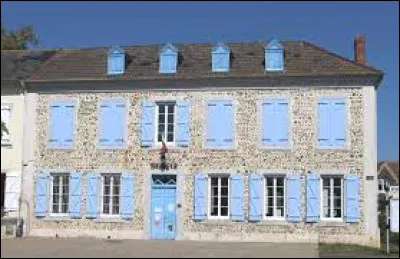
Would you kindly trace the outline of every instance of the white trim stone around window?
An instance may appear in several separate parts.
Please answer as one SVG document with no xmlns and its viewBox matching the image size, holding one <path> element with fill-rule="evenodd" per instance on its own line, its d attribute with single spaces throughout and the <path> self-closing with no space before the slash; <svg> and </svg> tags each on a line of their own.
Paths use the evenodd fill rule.
<svg viewBox="0 0 400 259">
<path fill-rule="evenodd" d="M 208 215 L 209 219 L 229 219 L 230 205 L 230 179 L 228 175 L 216 175 L 214 176 L 212 175 L 208 177 Z"/>
<path fill-rule="evenodd" d="M 286 210 L 286 183 L 285 176 L 283 175 L 281 176 L 265 176 L 264 179 L 264 219 L 271 220 L 285 220 Z"/>
<path fill-rule="evenodd" d="M 51 194 L 51 201 L 50 205 L 51 207 L 50 212 L 51 210 L 50 216 L 67 216 L 69 212 L 69 203 L 70 181 L 70 173 L 52 173 L 51 176 L 50 186 Z"/>
<path fill-rule="evenodd" d="M 12 108 L 10 104 L 1 104 L 1 121 L 4 122 L 5 125 L 7 130 L 8 130 L 8 135 L 6 132 L 2 133 L 1 144 L 3 146 L 7 145 L 11 145 L 11 140 L 10 136 L 11 132 L 10 126 L 11 114 L 11 108 Z"/>
<path fill-rule="evenodd" d="M 321 176 L 321 184 L 320 188 L 321 192 L 321 220 L 334 220 L 341 221 L 343 220 L 344 204 L 344 181 L 342 176 Z"/>
<path fill-rule="evenodd" d="M 176 115 L 176 102 L 156 102 L 155 123 L 155 140 L 156 144 L 161 145 L 163 137 L 166 144 L 174 144 L 175 142 Z"/>
<path fill-rule="evenodd" d="M 120 204 L 121 182 L 121 174 L 102 174 L 101 183 L 101 200 L 100 204 L 101 216 L 108 217 L 118 217 L 120 214 Z"/>
</svg>

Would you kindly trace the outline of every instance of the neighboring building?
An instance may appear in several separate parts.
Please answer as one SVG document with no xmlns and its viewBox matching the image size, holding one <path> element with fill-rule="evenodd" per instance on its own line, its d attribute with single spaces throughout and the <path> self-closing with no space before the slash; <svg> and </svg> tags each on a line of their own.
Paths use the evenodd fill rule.
<svg viewBox="0 0 400 259">
<path fill-rule="evenodd" d="M 31 177 L 24 185 L 32 210 L 26 211 L 29 221 L 26 226 L 29 234 L 35 236 L 92 236 L 118 238 L 285 242 L 330 242 L 353 243 L 379 246 L 379 232 L 377 215 L 376 90 L 383 76 L 382 72 L 365 64 L 364 37 L 355 39 L 355 62 L 304 41 L 202 44 L 176 44 L 64 50 L 56 54 L 27 81 L 27 123 L 32 135 L 25 139 L 26 159 L 36 161 L 23 172 Z"/>
<path fill-rule="evenodd" d="M 2 136 L 1 141 L 1 205 L 2 225 L 3 227 L 3 219 L 8 222 L 12 221 L 16 223 L 19 207 L 19 201 L 21 189 L 21 173 L 23 169 L 23 124 L 25 108 L 24 103 L 24 85 L 23 81 L 43 63 L 46 59 L 52 55 L 51 51 L 2 51 L 1 52 L 1 120 L 5 123 L 9 133 Z"/>
<path fill-rule="evenodd" d="M 379 180 L 378 185 L 378 189 L 380 193 L 385 193 L 389 190 L 391 186 L 399 186 L 399 161 L 380 161 L 378 164 L 378 178 Z"/>
</svg>

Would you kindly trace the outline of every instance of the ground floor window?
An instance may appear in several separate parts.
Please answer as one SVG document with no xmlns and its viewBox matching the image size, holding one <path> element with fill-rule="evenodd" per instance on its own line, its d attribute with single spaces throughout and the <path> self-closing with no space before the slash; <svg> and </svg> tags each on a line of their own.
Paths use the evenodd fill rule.
<svg viewBox="0 0 400 259">
<path fill-rule="evenodd" d="M 329 219 L 341 219 L 343 216 L 343 177 L 331 177 L 323 176 L 321 181 L 322 187 L 321 185 L 322 191 L 322 218 Z"/>
<path fill-rule="evenodd" d="M 106 174 L 102 176 L 102 190 L 103 188 L 102 197 L 102 214 L 105 215 L 119 215 L 120 211 L 120 193 L 121 179 L 121 175 L 119 174 Z"/>
<path fill-rule="evenodd" d="M 284 176 L 266 176 L 265 179 L 265 218 L 285 219 L 285 180 Z"/>
<path fill-rule="evenodd" d="M 69 174 L 53 174 L 51 175 L 52 181 L 52 189 L 51 187 L 52 193 L 52 213 L 57 214 L 64 214 L 68 213 L 69 207 Z"/>
<path fill-rule="evenodd" d="M 209 218 L 229 218 L 229 176 L 210 176 L 209 179 Z"/>
</svg>

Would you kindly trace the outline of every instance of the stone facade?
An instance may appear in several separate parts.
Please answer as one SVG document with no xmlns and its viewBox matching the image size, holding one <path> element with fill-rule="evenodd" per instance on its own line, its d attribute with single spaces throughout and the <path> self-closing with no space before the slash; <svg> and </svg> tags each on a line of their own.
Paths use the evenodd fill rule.
<svg viewBox="0 0 400 259">
<path fill-rule="evenodd" d="M 167 91 L 141 91 L 108 93 L 39 94 L 37 102 L 36 133 L 36 173 L 42 170 L 55 171 L 70 171 L 77 170 L 85 174 L 91 171 L 107 172 L 128 170 L 134 172 L 136 178 L 135 191 L 135 212 L 133 221 L 118 220 L 111 222 L 98 219 L 92 220 L 85 218 L 86 187 L 82 190 L 82 219 L 53 218 L 37 219 L 31 215 L 31 233 L 37 235 L 48 235 L 56 233 L 67 236 L 82 235 L 109 235 L 126 238 L 130 232 L 132 238 L 146 237 L 147 193 L 146 179 L 151 173 L 150 163 L 159 162 L 159 148 L 143 148 L 140 144 L 140 104 L 142 100 L 149 99 L 155 101 L 188 99 L 191 103 L 191 115 L 190 128 L 191 142 L 187 148 L 170 148 L 167 157 L 178 165 L 181 186 L 177 186 L 182 194 L 179 222 L 178 239 L 271 241 L 342 242 L 359 243 L 376 245 L 380 236 L 369 236 L 364 230 L 364 166 L 363 93 L 362 88 L 314 88 L 306 88 L 249 90 Z M 242 222 L 232 222 L 228 220 L 208 220 L 196 223 L 193 219 L 193 176 L 195 172 L 206 172 L 211 170 L 226 170 L 247 175 L 253 171 L 271 173 L 276 171 L 298 173 L 302 175 L 302 217 L 305 217 L 305 175 L 310 170 L 326 174 L 348 173 L 351 169 L 361 177 L 359 195 L 360 219 L 358 223 L 338 223 L 320 222 L 315 224 L 268 221 L 264 220 L 258 223 Z M 290 101 L 290 137 L 291 149 L 285 150 L 261 149 L 259 145 L 260 133 L 258 103 L 264 96 L 287 96 Z M 348 142 L 345 149 L 339 150 L 316 149 L 316 101 L 319 96 L 339 96 L 346 97 L 346 132 Z M 128 102 L 127 133 L 127 149 L 110 150 L 97 148 L 98 100 L 111 97 L 125 98 Z M 214 98 L 235 100 L 235 124 L 234 133 L 236 145 L 234 150 L 214 150 L 205 148 L 205 127 L 206 101 Z M 77 113 L 75 147 L 71 150 L 53 150 L 47 148 L 49 104 L 52 100 L 70 99 L 77 101 Z M 245 176 L 245 216 L 248 210 L 248 182 Z M 81 186 L 85 186 L 85 176 Z"/>
</svg>

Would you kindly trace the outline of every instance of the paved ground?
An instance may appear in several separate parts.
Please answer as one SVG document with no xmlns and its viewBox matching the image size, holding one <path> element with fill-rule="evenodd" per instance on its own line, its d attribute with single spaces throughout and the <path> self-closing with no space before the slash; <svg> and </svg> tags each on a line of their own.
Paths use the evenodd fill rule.
<svg viewBox="0 0 400 259">
<path fill-rule="evenodd" d="M 57 257 L 111 257 L 140 257 L 155 258 L 159 257 L 170 258 L 183 258 L 187 257 L 192 258 L 196 257 L 201 258 L 229 257 L 244 258 L 250 257 L 257 258 L 276 257 L 289 258 L 318 258 L 317 245 L 303 244 L 286 244 L 264 243 L 232 243 L 212 242 L 166 241 L 132 240 L 114 240 L 76 239 L 48 239 L 30 238 L 28 239 L 5 239 L 1 240 L 1 258 L 20 257 L 50 258 Z"/>
</svg>

